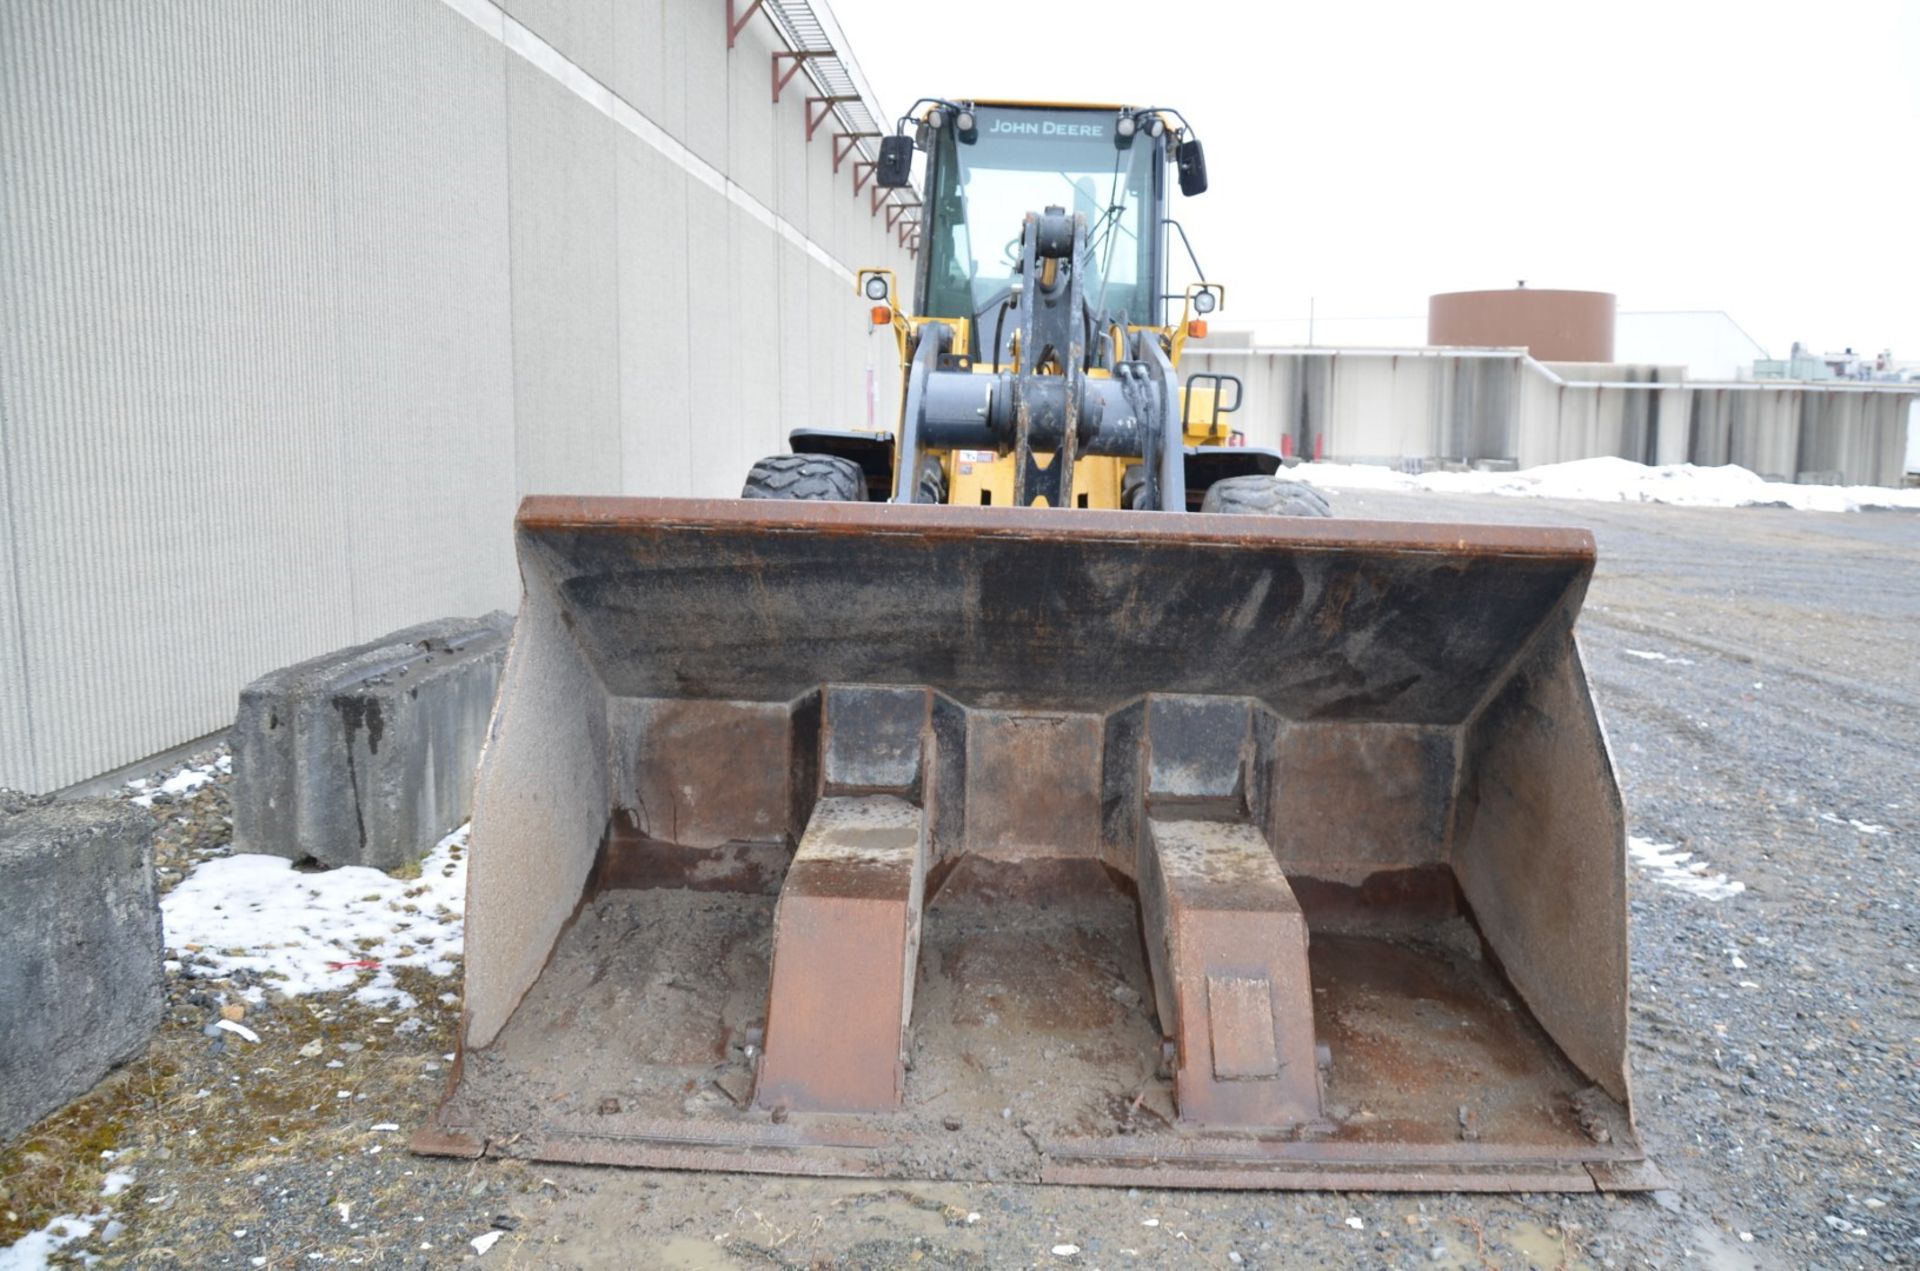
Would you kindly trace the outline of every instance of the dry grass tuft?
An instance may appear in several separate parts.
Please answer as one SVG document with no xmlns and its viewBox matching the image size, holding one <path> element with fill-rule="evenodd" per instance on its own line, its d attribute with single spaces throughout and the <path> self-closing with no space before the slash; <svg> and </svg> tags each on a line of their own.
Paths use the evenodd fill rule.
<svg viewBox="0 0 1920 1271">
<path fill-rule="evenodd" d="M 404 1158 L 406 1139 L 442 1095 L 458 1010 L 437 1001 L 450 985 L 419 968 L 392 968 L 396 981 L 420 1001 L 413 1011 L 368 1008 L 345 994 L 288 999 L 250 1009 L 244 1022 L 262 1037 L 257 1046 L 225 1032 L 213 1039 L 202 1031 L 228 995 L 220 981 L 171 981 L 169 1013 L 146 1056 L 122 1069 L 85 1098 L 45 1121 L 0 1155 L 0 1248 L 63 1214 L 92 1214 L 111 1208 L 126 1228 L 111 1245 L 90 1237 L 67 1246 L 62 1255 L 95 1254 L 104 1268 L 127 1264 L 131 1258 L 194 1266 L 213 1253 L 233 1254 L 232 1231 L 266 1224 L 261 1178 L 316 1175 L 321 1191 L 331 1163 L 387 1152 Z M 355 1171 L 351 1198 L 314 1195 L 309 1203 L 345 1201 L 369 1211 L 399 1204 L 409 1183 L 400 1170 Z M 109 1169 L 131 1171 L 136 1181 L 112 1201 L 101 1198 L 103 1180 Z M 365 1259 L 371 1251 L 342 1224 L 339 1252 Z M 320 1243 L 307 1249 L 268 1251 L 283 1258 L 330 1250 Z M 396 1031 L 409 1016 L 420 1021 L 409 1033 Z M 398 1124 L 401 1132 L 372 1130 L 379 1123 Z"/>
</svg>

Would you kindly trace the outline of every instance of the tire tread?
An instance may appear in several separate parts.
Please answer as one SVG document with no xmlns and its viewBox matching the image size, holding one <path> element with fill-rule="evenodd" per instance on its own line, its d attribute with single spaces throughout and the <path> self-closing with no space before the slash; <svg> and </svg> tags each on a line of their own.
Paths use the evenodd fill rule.
<svg viewBox="0 0 1920 1271">
<path fill-rule="evenodd" d="M 810 454 L 771 455 L 756 462 L 750 470 L 740 496 L 745 499 L 828 501 L 866 501 L 866 480 L 862 469 L 853 461 L 835 456 Z"/>
<path fill-rule="evenodd" d="M 1222 479 L 1208 488 L 1200 510 L 1205 513 L 1305 517 L 1331 517 L 1331 507 L 1325 495 L 1310 485 L 1273 476 L 1256 474 Z"/>
</svg>

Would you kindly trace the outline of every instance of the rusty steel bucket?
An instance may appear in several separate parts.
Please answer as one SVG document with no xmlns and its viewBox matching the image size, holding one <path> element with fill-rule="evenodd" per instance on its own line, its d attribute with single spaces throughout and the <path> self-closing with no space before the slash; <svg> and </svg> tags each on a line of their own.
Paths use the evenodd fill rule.
<svg viewBox="0 0 1920 1271">
<path fill-rule="evenodd" d="M 1655 1178 L 1633 1131 L 1627 1063 L 1627 953 L 1623 808 L 1572 630 L 1594 561 L 1584 530 L 1016 508 L 540 497 L 522 504 L 516 530 L 525 594 L 474 802 L 460 1055 L 446 1099 L 413 1144 L 423 1152 L 752 1171 L 1215 1187 L 1578 1190 L 1648 1187 Z"/>
</svg>

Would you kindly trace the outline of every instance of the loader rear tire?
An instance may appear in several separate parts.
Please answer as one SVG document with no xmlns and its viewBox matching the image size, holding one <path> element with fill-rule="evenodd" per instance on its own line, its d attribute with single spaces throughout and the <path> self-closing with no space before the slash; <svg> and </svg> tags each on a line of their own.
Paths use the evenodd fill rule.
<svg viewBox="0 0 1920 1271">
<path fill-rule="evenodd" d="M 741 495 L 742 499 L 833 501 L 866 501 L 866 478 L 860 466 L 851 460 L 835 456 L 811 454 L 769 456 L 755 463 L 747 476 Z"/>
<path fill-rule="evenodd" d="M 1271 476 L 1254 474 L 1228 478 L 1216 482 L 1207 489 L 1200 509 L 1203 513 L 1330 518 L 1331 509 L 1325 495 L 1308 485 Z"/>
</svg>

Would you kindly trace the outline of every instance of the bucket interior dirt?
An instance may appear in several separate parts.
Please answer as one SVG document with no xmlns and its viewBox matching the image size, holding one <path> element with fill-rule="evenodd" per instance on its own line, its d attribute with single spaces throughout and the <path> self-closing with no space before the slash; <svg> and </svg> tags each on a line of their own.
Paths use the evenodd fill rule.
<svg viewBox="0 0 1920 1271">
<path fill-rule="evenodd" d="M 418 1151 L 748 1171 L 1217 1187 L 1580 1190 L 1644 1187 L 1656 1180 L 1634 1134 L 1627 1067 L 1624 824 L 1616 782 L 1572 633 L 1594 556 L 1585 531 L 1065 510 L 631 499 L 530 498 L 516 522 L 525 596 L 475 796 L 461 1050 L 447 1098 L 413 1142 Z"/>
</svg>

